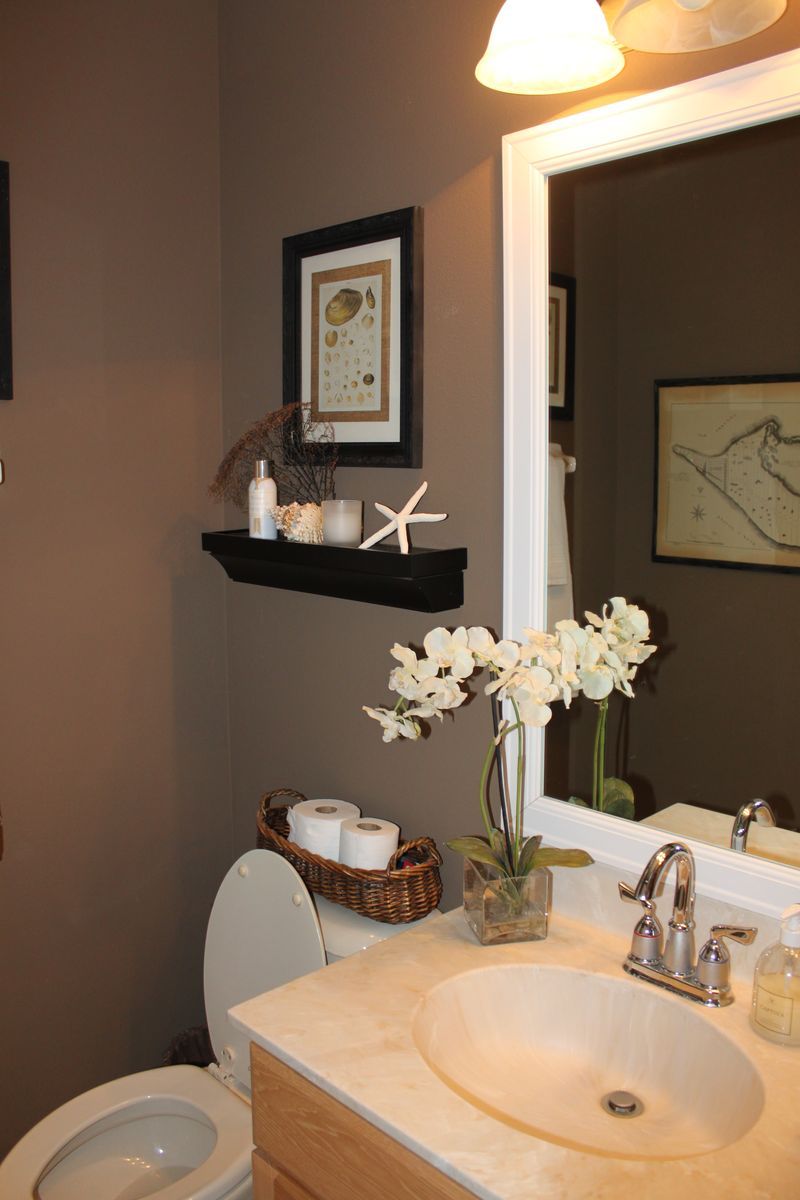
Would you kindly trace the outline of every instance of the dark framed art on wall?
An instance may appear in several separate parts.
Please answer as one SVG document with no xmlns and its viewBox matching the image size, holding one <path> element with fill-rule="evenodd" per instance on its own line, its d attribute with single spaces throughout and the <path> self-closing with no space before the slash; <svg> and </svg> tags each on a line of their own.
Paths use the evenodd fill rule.
<svg viewBox="0 0 800 1200">
<path fill-rule="evenodd" d="M 551 272 L 549 290 L 548 336 L 548 370 L 549 416 L 559 419 L 572 419 L 574 415 L 575 324 L 575 300 L 576 286 L 574 278 Z"/>
<path fill-rule="evenodd" d="M 10 236 L 9 163 L 0 162 L 0 400 L 11 400 L 13 396 L 11 303 Z"/>
<path fill-rule="evenodd" d="M 302 401 L 311 417 L 310 436 L 316 420 L 334 428 L 340 465 L 419 467 L 422 453 L 422 209 L 407 208 L 287 237 L 283 244 L 283 403 Z"/>
<path fill-rule="evenodd" d="M 656 427 L 656 456 L 653 560 L 779 571 L 800 571 L 800 375 L 779 375 L 655 381 Z"/>
</svg>

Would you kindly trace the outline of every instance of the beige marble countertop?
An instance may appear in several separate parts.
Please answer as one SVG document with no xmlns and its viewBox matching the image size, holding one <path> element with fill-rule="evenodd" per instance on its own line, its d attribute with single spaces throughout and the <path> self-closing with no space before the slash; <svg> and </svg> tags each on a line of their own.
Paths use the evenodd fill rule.
<svg viewBox="0 0 800 1200">
<path fill-rule="evenodd" d="M 728 1200 L 786 1200 L 800 1196 L 800 1051 L 778 1047 L 756 1036 L 749 1027 L 750 985 L 739 982 L 735 1004 L 717 1011 L 667 996 L 668 1003 L 683 1004 L 710 1021 L 748 1053 L 764 1080 L 766 1099 L 760 1118 L 747 1134 L 723 1150 L 680 1160 L 629 1160 L 576 1151 L 510 1127 L 459 1097 L 429 1069 L 413 1044 L 411 1018 L 420 996 L 449 976 L 481 966 L 522 962 L 572 966 L 624 979 L 620 964 L 628 948 L 623 938 L 555 913 L 545 942 L 484 948 L 475 941 L 459 909 L 363 952 L 244 1003 L 231 1011 L 232 1022 L 275 1056 L 484 1200 L 603 1200 L 626 1195 L 655 1200 L 673 1200 L 676 1195 L 723 1195 Z M 631 987 L 651 986 L 631 979 Z"/>
</svg>

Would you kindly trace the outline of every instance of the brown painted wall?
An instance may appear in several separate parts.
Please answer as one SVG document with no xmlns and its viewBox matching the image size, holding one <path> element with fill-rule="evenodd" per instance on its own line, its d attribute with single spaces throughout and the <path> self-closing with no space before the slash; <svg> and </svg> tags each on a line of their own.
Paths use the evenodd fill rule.
<svg viewBox="0 0 800 1200">
<path fill-rule="evenodd" d="M 341 471 L 339 492 L 400 503 L 427 477 L 431 509 L 448 509 L 451 519 L 425 536 L 432 545 L 466 544 L 471 554 L 465 607 L 437 621 L 497 624 L 500 618 L 501 458 L 501 135 L 577 107 L 706 73 L 799 44 L 797 5 L 773 30 L 728 51 L 676 59 L 633 55 L 622 79 L 585 97 L 517 98 L 487 92 L 472 78 L 499 0 L 405 0 L 392 4 L 298 0 L 281 8 L 258 0 L 1 0 L 4 69 L 0 78 L 0 155 L 12 163 L 16 399 L 0 409 L 0 442 L 9 477 L 0 490 L 3 576 L 3 804 L 7 850 L 0 868 L 0 1028 L 3 1034 L 1 1137 L 9 1143 L 43 1112 L 99 1080 L 154 1063 L 173 1033 L 201 1018 L 200 963 L 208 904 L 232 852 L 226 736 L 230 723 L 234 850 L 253 845 L 253 815 L 260 789 L 290 783 L 316 795 L 348 796 L 440 841 L 475 826 L 478 760 L 486 737 L 486 712 L 478 703 L 421 746 L 385 747 L 359 706 L 384 700 L 391 643 L 419 639 L 434 621 L 402 612 L 229 584 L 199 552 L 199 531 L 223 524 L 204 492 L 220 454 L 251 420 L 280 403 L 282 236 L 414 203 L 425 207 L 425 459 L 422 471 Z M 224 420 L 220 437 L 218 402 L 218 94 L 221 104 Z M 448 857 L 447 902 L 458 897 L 458 863 Z M 218 93 L 216 13 L 221 19 Z"/>
<path fill-rule="evenodd" d="M 11 166 L 15 399 L 0 406 L 0 446 L 8 477 L 0 489 L 0 561 L 2 565 L 2 803 L 6 854 L 0 865 L 0 1154 L 39 1117 L 77 1092 L 119 1074 L 157 1064 L 174 1034 L 202 1019 L 201 958 L 208 904 L 230 856 L 223 623 L 224 588 L 215 566 L 198 552 L 200 532 L 212 517 L 205 489 L 220 448 L 217 54 L 216 4 L 208 0 L 146 0 L 110 4 L 103 0 L 21 0 L 0 6 L 4 66 L 0 83 L 0 154 Z"/>
<path fill-rule="evenodd" d="M 281 401 L 281 238 L 293 233 L 416 203 L 425 213 L 425 460 L 421 471 L 340 470 L 338 493 L 396 504 L 408 497 L 422 479 L 429 480 L 428 509 L 449 511 L 449 521 L 426 530 L 419 544 L 468 546 L 470 558 L 464 608 L 432 617 L 332 600 L 229 585 L 232 764 L 236 845 L 251 844 L 254 809 L 261 789 L 291 784 L 311 795 L 352 799 L 370 812 L 398 820 L 409 835 L 429 832 L 439 841 L 479 828 L 477 781 L 487 734 L 487 706 L 481 697 L 421 744 L 385 745 L 359 706 L 385 702 L 390 645 L 417 641 L 435 624 L 500 624 L 501 609 L 502 413 L 501 135 L 581 106 L 690 78 L 797 45 L 800 22 L 796 6 L 773 30 L 727 51 L 690 56 L 633 56 L 621 79 L 584 96 L 525 98 L 494 94 L 475 83 L 473 71 L 498 8 L 497 0 L 409 0 L 384 6 L 360 0 L 333 9 L 321 0 L 305 0 L 278 14 L 256 0 L 227 0 L 222 4 L 221 49 L 223 172 L 223 359 L 225 438 L 228 443 L 252 420 Z M 445 904 L 458 900 L 460 863 L 447 853 Z"/>
</svg>

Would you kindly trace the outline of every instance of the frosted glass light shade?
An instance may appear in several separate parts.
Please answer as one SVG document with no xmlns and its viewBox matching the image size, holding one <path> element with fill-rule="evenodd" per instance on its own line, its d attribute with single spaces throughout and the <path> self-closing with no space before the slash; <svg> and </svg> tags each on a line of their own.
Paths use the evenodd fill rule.
<svg viewBox="0 0 800 1200">
<path fill-rule="evenodd" d="M 521 94 L 553 94 L 579 90 L 599 84 L 615 76 L 624 67 L 624 57 L 609 32 L 606 21 L 596 0 L 505 0 L 493 26 L 485 54 L 477 65 L 475 73 L 478 80 L 486 86 L 500 91 Z"/>
<path fill-rule="evenodd" d="M 659 53 L 678 53 L 709 49 L 748 38 L 767 28 L 784 14 L 787 0 L 628 0 L 612 24 L 612 32 L 619 42 L 631 49 Z"/>
</svg>

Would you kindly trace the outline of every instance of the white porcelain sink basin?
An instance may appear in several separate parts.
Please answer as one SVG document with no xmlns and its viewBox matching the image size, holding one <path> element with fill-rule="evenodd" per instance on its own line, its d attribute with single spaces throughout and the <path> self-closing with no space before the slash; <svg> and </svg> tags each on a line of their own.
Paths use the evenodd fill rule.
<svg viewBox="0 0 800 1200">
<path fill-rule="evenodd" d="M 611 1156 L 644 1159 L 684 1158 L 718 1150 L 742 1136 L 758 1118 L 765 1100 L 760 1075 L 746 1054 L 713 1024 L 713 1017 L 684 1000 L 624 977 L 618 979 L 560 967 L 511 964 L 478 969 L 447 979 L 421 999 L 413 1017 L 413 1038 L 424 1059 L 445 1083 L 477 1107 L 512 1126 L 575 1149 Z M 613 1115 L 603 1104 L 604 1097 L 622 1091 L 640 1103 L 635 1115 Z M 615 1100 L 626 1111 L 631 1099 Z"/>
</svg>

